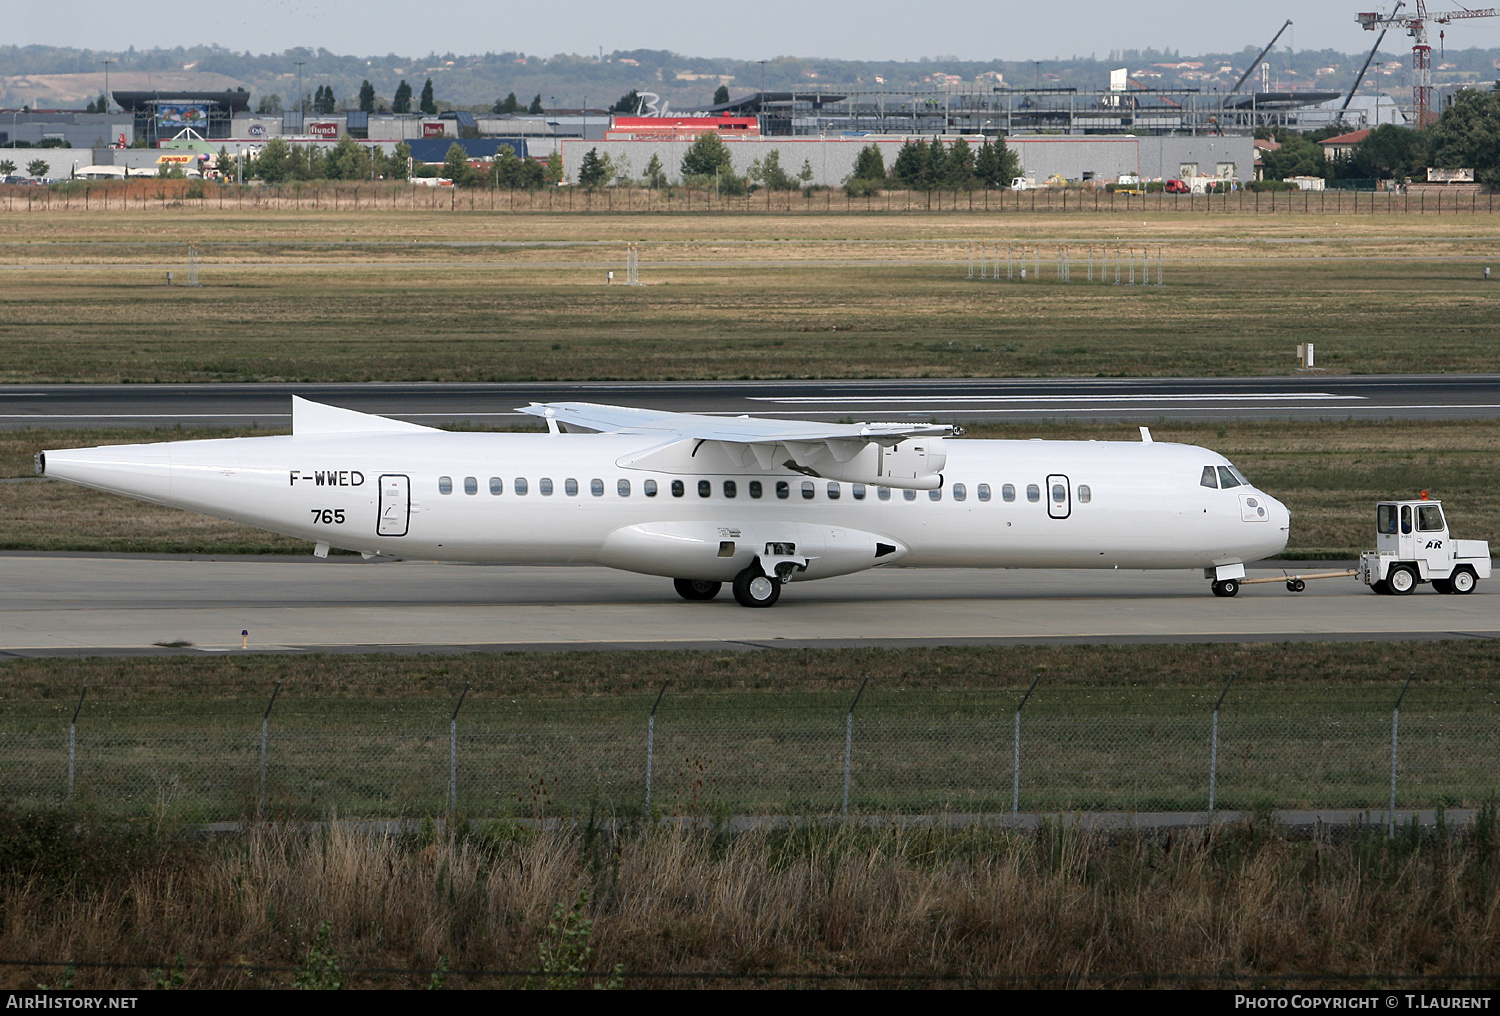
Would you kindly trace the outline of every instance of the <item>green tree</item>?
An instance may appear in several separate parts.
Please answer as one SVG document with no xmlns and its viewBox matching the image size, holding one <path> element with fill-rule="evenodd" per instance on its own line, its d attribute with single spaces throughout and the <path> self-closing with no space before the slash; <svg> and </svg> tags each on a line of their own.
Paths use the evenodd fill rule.
<svg viewBox="0 0 1500 1016">
<path fill-rule="evenodd" d="M 766 155 L 760 170 L 760 178 L 769 189 L 784 191 L 800 190 L 801 186 L 799 179 L 786 172 L 780 164 L 780 150 L 773 148 Z"/>
<path fill-rule="evenodd" d="M 477 180 L 477 172 L 470 166 L 468 152 L 458 142 L 452 142 L 446 152 L 442 172 L 442 176 L 453 181 L 456 187 L 471 187 Z"/>
<path fill-rule="evenodd" d="M 1441 168 L 1474 168 L 1477 180 L 1492 189 L 1500 188 L 1500 91 L 1483 92 L 1465 88 L 1455 93 L 1452 102 L 1427 132 L 1432 165 Z"/>
<path fill-rule="evenodd" d="M 326 115 L 335 113 L 337 109 L 337 102 L 333 88 L 329 85 L 321 87 L 319 96 L 315 100 L 313 111 L 319 114 Z"/>
<path fill-rule="evenodd" d="M 543 114 L 544 110 L 541 101 L 541 96 L 539 92 L 534 97 L 526 111 L 528 114 L 535 115 Z"/>
<path fill-rule="evenodd" d="M 864 180 L 885 181 L 886 171 L 882 154 L 879 147 L 874 144 L 869 144 L 859 152 L 852 175 L 854 179 Z"/>
<path fill-rule="evenodd" d="M 325 167 L 328 178 L 338 180 L 354 180 L 369 179 L 372 175 L 372 163 L 364 148 L 345 133 L 339 140 L 335 146 L 326 156 Z"/>
<path fill-rule="evenodd" d="M 544 171 L 540 163 L 534 160 L 520 158 L 511 146 L 503 144 L 498 147 L 492 166 L 491 176 L 495 186 L 513 189 L 523 189 L 532 190 L 540 188 L 543 184 Z"/>
<path fill-rule="evenodd" d="M 0 160 L 0 176 L 9 176 L 14 174 L 16 170 L 16 163 L 10 159 Z"/>
<path fill-rule="evenodd" d="M 943 187 L 946 174 L 947 160 L 947 149 L 938 136 L 934 136 L 927 148 L 928 163 L 925 178 L 925 186 L 929 188 Z"/>
<path fill-rule="evenodd" d="M 405 180 L 409 178 L 411 168 L 412 148 L 404 141 L 400 141 L 395 147 L 389 163 L 389 175 L 392 179 Z"/>
<path fill-rule="evenodd" d="M 259 114 L 272 114 L 282 112 L 284 107 L 282 97 L 277 93 L 273 92 L 260 98 L 255 111 Z"/>
<path fill-rule="evenodd" d="M 943 166 L 942 185 L 953 190 L 971 190 L 975 181 L 975 161 L 973 152 L 966 139 L 960 137 L 949 149 Z"/>
<path fill-rule="evenodd" d="M 716 90 L 712 99 L 712 104 L 717 105 L 723 104 L 729 102 L 729 92 L 727 85 L 721 84 Z"/>
<path fill-rule="evenodd" d="M 521 107 L 515 94 L 512 90 L 504 99 L 497 99 L 492 109 L 495 114 L 513 114 L 519 111 Z"/>
<path fill-rule="evenodd" d="M 39 178 L 43 177 L 50 171 L 50 164 L 47 160 L 41 159 L 35 159 L 27 163 L 26 170 L 29 176 Z"/>
<path fill-rule="evenodd" d="M 1288 133 L 1279 150 L 1261 153 L 1265 179 L 1281 180 L 1295 176 L 1323 176 L 1327 165 L 1321 145 L 1298 135 Z"/>
<path fill-rule="evenodd" d="M 280 137 L 273 137 L 262 149 L 252 165 L 254 176 L 270 184 L 277 184 L 291 178 L 293 173 L 292 164 L 294 156 L 289 144 Z"/>
<path fill-rule="evenodd" d="M 553 152 L 547 157 L 543 174 L 545 184 L 556 185 L 564 181 L 564 169 L 561 153 Z"/>
<path fill-rule="evenodd" d="M 432 78 L 428 78 L 425 83 L 419 99 L 419 110 L 425 114 L 435 114 L 437 109 Z"/>
<path fill-rule="evenodd" d="M 236 160 L 228 154 L 227 149 L 222 145 L 215 161 L 215 170 L 223 180 L 234 180 Z"/>
<path fill-rule="evenodd" d="M 413 93 L 412 89 L 408 82 L 403 79 L 399 84 L 393 96 L 392 107 L 393 112 L 400 114 L 410 113 Z"/>
<path fill-rule="evenodd" d="M 1354 147 L 1347 162 L 1352 176 L 1360 178 L 1407 178 L 1421 174 L 1427 165 L 1428 153 L 1427 139 L 1422 132 L 1393 124 L 1385 124 L 1376 128 Z"/>
<path fill-rule="evenodd" d="M 665 186 L 666 180 L 663 165 L 658 155 L 653 154 L 645 169 L 645 178 L 648 188 L 657 189 Z"/>
<path fill-rule="evenodd" d="M 376 107 L 376 92 L 370 81 L 366 79 L 362 83 L 358 93 L 359 109 L 367 113 L 374 112 Z"/>
<path fill-rule="evenodd" d="M 1020 175 L 1018 154 L 1009 150 L 1003 139 L 997 138 L 992 141 L 987 139 L 980 149 L 975 161 L 975 176 L 985 188 L 1002 188 L 1008 186 L 1011 180 Z"/>
<path fill-rule="evenodd" d="M 892 170 L 892 174 L 900 184 L 908 188 L 919 189 L 925 186 L 927 167 L 927 147 L 919 141 L 907 140 L 898 151 Z"/>
<path fill-rule="evenodd" d="M 578 173 L 578 184 L 589 190 L 594 190 L 608 183 L 613 173 L 613 167 L 609 155 L 600 156 L 594 147 L 584 155 Z"/>
<path fill-rule="evenodd" d="M 610 112 L 625 114 L 634 114 L 639 106 L 639 97 L 638 90 L 633 89 L 620 97 L 614 105 L 610 107 Z"/>
<path fill-rule="evenodd" d="M 725 144 L 714 131 L 705 131 L 688 149 L 684 156 L 680 169 L 683 176 L 698 176 L 729 175 L 733 172 L 730 152 Z"/>
</svg>

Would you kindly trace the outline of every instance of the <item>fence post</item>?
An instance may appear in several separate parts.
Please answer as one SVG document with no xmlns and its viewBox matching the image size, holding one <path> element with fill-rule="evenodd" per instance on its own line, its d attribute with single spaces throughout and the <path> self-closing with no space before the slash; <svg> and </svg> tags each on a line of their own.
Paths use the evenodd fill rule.
<svg viewBox="0 0 1500 1016">
<path fill-rule="evenodd" d="M 1390 795 L 1388 817 L 1388 835 L 1395 836 L 1395 819 L 1397 776 L 1398 728 L 1400 704 L 1414 676 L 1414 672 L 1410 672 L 1393 708 L 1391 731 Z"/>
<path fill-rule="evenodd" d="M 70 724 L 69 734 L 68 757 L 67 799 L 70 803 L 74 798 L 75 777 L 76 745 L 76 723 L 88 688 L 84 684 Z"/>
<path fill-rule="evenodd" d="M 256 817 L 258 823 L 262 818 L 264 806 L 267 746 L 268 719 L 282 683 L 278 680 L 263 716 L 260 743 L 258 794 Z"/>
<path fill-rule="evenodd" d="M 655 700 L 648 716 L 645 788 L 643 817 L 649 817 L 652 787 L 654 756 L 654 718 L 669 681 L 664 681 Z"/>
<path fill-rule="evenodd" d="M 1209 822 L 1211 826 L 1216 804 L 1216 771 L 1219 721 L 1219 713 L 1223 702 L 1237 674 L 1232 672 L 1222 691 L 1219 699 L 1215 704 L 1212 714 L 1208 803 Z"/>
<path fill-rule="evenodd" d="M 1013 759 L 1012 814 L 1018 814 L 1019 810 L 1020 754 L 1020 719 L 1022 709 L 1042 676 L 1038 673 L 1015 710 L 1013 732 Z"/>
<path fill-rule="evenodd" d="M 847 818 L 849 801 L 852 754 L 852 725 L 854 711 L 870 678 L 865 677 L 846 713 L 846 738 L 844 762 L 842 810 L 842 816 Z"/>
<path fill-rule="evenodd" d="M 457 741 L 456 734 L 456 720 L 471 685 L 467 681 L 450 719 L 450 769 L 448 815 L 450 831 L 456 815 Z"/>
</svg>

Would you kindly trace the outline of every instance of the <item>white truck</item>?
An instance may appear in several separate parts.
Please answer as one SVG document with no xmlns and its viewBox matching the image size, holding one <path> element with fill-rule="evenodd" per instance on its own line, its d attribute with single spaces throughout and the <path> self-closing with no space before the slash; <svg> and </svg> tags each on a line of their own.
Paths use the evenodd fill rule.
<svg viewBox="0 0 1500 1016">
<path fill-rule="evenodd" d="M 1430 582 L 1439 593 L 1469 594 L 1479 580 L 1491 577 L 1490 547 L 1486 541 L 1451 540 L 1441 502 L 1424 499 L 1378 502 L 1377 507 L 1377 550 L 1361 554 L 1357 576 L 1377 593 L 1403 595 L 1411 593 L 1420 582 Z"/>
<path fill-rule="evenodd" d="M 1010 190 L 1015 191 L 1024 191 L 1037 189 L 1037 185 L 1034 177 L 1014 177 L 1010 186 Z"/>
</svg>

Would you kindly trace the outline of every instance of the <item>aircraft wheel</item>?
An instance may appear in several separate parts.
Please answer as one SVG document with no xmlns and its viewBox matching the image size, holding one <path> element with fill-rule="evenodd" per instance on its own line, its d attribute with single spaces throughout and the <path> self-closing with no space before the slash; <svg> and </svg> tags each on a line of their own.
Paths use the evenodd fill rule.
<svg viewBox="0 0 1500 1016">
<path fill-rule="evenodd" d="M 1466 595 L 1472 592 L 1477 583 L 1477 578 L 1471 568 L 1461 567 L 1454 571 L 1449 581 L 1454 593 Z"/>
<path fill-rule="evenodd" d="M 765 575 L 758 566 L 753 565 L 738 573 L 733 582 L 733 593 L 737 603 L 747 607 L 769 607 L 775 604 L 779 598 L 781 587 L 780 579 Z"/>
<path fill-rule="evenodd" d="M 686 579 L 673 579 L 674 588 L 678 595 L 689 601 L 706 601 L 714 599 L 721 591 L 722 583 L 717 581 Z"/>
<path fill-rule="evenodd" d="M 1409 595 L 1415 588 L 1418 581 L 1416 573 L 1409 565 L 1396 565 L 1389 570 L 1386 582 L 1391 592 L 1397 595 Z"/>
<path fill-rule="evenodd" d="M 1452 579 L 1432 579 L 1431 583 L 1435 591 L 1441 594 L 1450 594 L 1454 592 L 1454 585 Z"/>
<path fill-rule="evenodd" d="M 1221 597 L 1233 597 L 1238 593 L 1240 586 L 1240 582 L 1236 579 L 1227 579 L 1220 581 L 1216 581 L 1212 583 L 1211 588 L 1214 595 Z"/>
<path fill-rule="evenodd" d="M 1305 590 L 1305 581 L 1299 578 L 1294 578 L 1287 581 L 1286 586 L 1289 592 L 1299 593 Z"/>
</svg>

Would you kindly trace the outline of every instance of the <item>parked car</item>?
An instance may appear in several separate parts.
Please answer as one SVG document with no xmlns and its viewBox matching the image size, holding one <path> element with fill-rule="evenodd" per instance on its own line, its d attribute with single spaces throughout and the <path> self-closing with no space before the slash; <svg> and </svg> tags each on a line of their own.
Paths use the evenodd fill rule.
<svg viewBox="0 0 1500 1016">
<path fill-rule="evenodd" d="M 1178 179 L 1172 179 L 1165 182 L 1164 189 L 1167 193 L 1178 194 L 1191 193 L 1191 188 L 1185 181 Z"/>
</svg>

